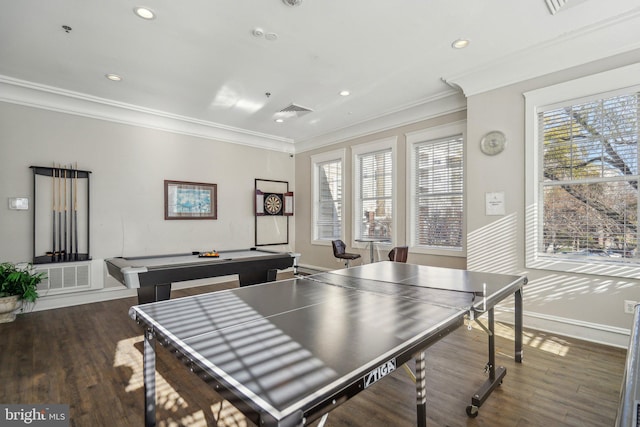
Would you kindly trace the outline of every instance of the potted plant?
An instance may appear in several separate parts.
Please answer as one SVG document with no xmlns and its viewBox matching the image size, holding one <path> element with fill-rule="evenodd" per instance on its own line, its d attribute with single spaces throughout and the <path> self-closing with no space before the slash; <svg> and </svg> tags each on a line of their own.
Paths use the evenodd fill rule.
<svg viewBox="0 0 640 427">
<path fill-rule="evenodd" d="M 37 286 L 45 277 L 45 273 L 36 273 L 31 264 L 20 266 L 16 264 L 6 262 L 0 264 L 0 323 L 10 322 L 16 319 L 14 311 L 21 306 L 23 301 L 34 303 L 38 297 Z"/>
</svg>

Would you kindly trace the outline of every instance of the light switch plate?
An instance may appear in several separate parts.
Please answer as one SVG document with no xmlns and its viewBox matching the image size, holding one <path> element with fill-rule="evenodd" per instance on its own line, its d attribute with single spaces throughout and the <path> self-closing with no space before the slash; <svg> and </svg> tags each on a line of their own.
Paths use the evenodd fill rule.
<svg viewBox="0 0 640 427">
<path fill-rule="evenodd" d="M 29 208 L 29 199 L 26 197 L 12 197 L 14 198 L 9 198 L 9 209 L 12 210 L 28 210 Z"/>
</svg>

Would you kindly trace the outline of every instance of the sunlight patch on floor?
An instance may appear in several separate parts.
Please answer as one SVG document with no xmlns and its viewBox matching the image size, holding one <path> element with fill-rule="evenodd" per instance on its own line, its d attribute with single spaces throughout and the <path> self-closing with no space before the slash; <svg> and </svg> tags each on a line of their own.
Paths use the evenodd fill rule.
<svg viewBox="0 0 640 427">
<path fill-rule="evenodd" d="M 569 352 L 570 348 L 566 341 L 560 338 L 547 335 L 539 332 L 523 331 L 523 346 L 526 346 L 534 348 L 553 354 L 561 356 L 566 356 Z M 513 341 L 515 340 L 515 335 L 514 326 L 506 324 L 495 322 L 494 330 L 497 337 L 498 336 Z M 473 328 L 484 332 L 482 328 L 475 322 L 466 322 Z M 485 319 L 479 319 L 486 327 L 487 323 Z"/>
<path fill-rule="evenodd" d="M 165 379 L 160 373 L 156 372 L 156 409 L 165 411 L 175 415 L 162 420 L 158 420 L 158 426 L 176 426 L 207 427 L 208 423 L 204 411 L 200 409 L 186 415 L 181 415 L 188 411 L 188 405 L 182 397 Z M 113 367 L 130 371 L 130 378 L 125 388 L 125 392 L 132 392 L 144 388 L 143 363 L 143 354 L 135 347 L 143 342 L 143 336 L 139 336 L 119 341 L 115 353 Z M 210 409 L 212 416 L 217 420 L 216 427 L 247 427 L 245 416 L 226 400 L 211 405 Z"/>
<path fill-rule="evenodd" d="M 143 337 L 139 336 L 119 341 L 117 345 L 114 360 L 114 368 L 128 368 L 131 372 L 129 382 L 125 388 L 125 392 L 130 392 L 144 387 L 143 364 L 143 354 L 134 346 L 143 341 Z M 162 408 L 169 411 L 174 412 L 181 408 L 185 408 L 188 406 L 176 390 L 166 381 L 162 375 L 156 372 L 156 378 L 157 408 Z"/>
<path fill-rule="evenodd" d="M 243 414 L 238 411 L 235 407 L 225 400 L 226 401 L 219 402 L 211 406 L 211 410 L 214 415 L 218 421 L 217 427 L 227 426 L 240 427 L 245 427 L 248 425 L 245 418 Z"/>
<path fill-rule="evenodd" d="M 201 410 L 181 418 L 177 419 L 170 417 L 165 420 L 158 421 L 158 427 L 180 427 L 184 426 L 197 427 L 207 427 L 207 423 L 202 410 Z"/>
</svg>

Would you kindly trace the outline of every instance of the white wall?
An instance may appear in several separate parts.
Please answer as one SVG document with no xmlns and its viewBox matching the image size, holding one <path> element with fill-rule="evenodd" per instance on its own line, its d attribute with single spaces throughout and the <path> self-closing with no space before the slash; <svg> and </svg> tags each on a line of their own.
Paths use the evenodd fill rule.
<svg viewBox="0 0 640 427">
<path fill-rule="evenodd" d="M 100 270 L 104 259 L 109 257 L 188 252 L 195 250 L 248 248 L 254 245 L 253 191 L 255 178 L 290 181 L 290 191 L 294 191 L 294 159 L 287 153 L 260 149 L 168 132 L 0 102 L 0 261 L 32 261 L 32 211 L 14 211 L 8 209 L 8 197 L 27 196 L 33 202 L 31 165 L 51 166 L 53 162 L 61 164 L 78 164 L 79 169 L 91 171 L 91 255 L 95 261 L 92 268 Z M 218 220 L 164 220 L 164 179 L 218 184 Z M 295 217 L 290 220 L 290 250 L 294 240 Z M 97 272 L 95 280 L 103 280 L 103 276 Z"/>
</svg>

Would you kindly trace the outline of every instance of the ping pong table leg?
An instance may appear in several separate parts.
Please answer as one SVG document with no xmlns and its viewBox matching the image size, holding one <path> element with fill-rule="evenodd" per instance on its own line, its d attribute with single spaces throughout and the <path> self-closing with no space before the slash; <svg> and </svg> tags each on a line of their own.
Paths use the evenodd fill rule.
<svg viewBox="0 0 640 427">
<path fill-rule="evenodd" d="M 518 363 L 522 363 L 523 357 L 523 302 L 522 287 L 515 292 L 515 311 L 514 315 L 515 317 L 514 321 L 515 325 L 515 361 Z"/>
<path fill-rule="evenodd" d="M 426 419 L 426 351 L 421 351 L 415 355 L 415 369 L 416 393 L 417 415 L 417 427 L 426 427 L 427 424 Z"/>
<path fill-rule="evenodd" d="M 144 344 L 143 367 L 145 401 L 145 427 L 154 427 L 156 424 L 155 410 L 156 404 L 156 395 L 155 378 L 156 364 L 155 343 L 156 339 L 151 331 L 145 331 Z"/>
<path fill-rule="evenodd" d="M 491 308 L 488 313 L 488 321 L 489 325 L 488 327 L 490 332 L 488 336 L 488 345 L 489 361 L 487 366 L 489 374 L 489 380 L 495 380 L 495 338 L 494 315 L 494 310 L 495 309 Z"/>
<path fill-rule="evenodd" d="M 478 413 L 479 408 L 489 396 L 495 388 L 501 384 L 506 373 L 506 369 L 502 365 L 496 369 L 495 362 L 495 343 L 494 310 L 492 307 L 488 312 L 488 346 L 489 360 L 485 368 L 489 375 L 489 378 L 484 382 L 480 388 L 472 397 L 472 404 L 466 408 L 467 415 L 471 417 L 476 417 Z"/>
</svg>

